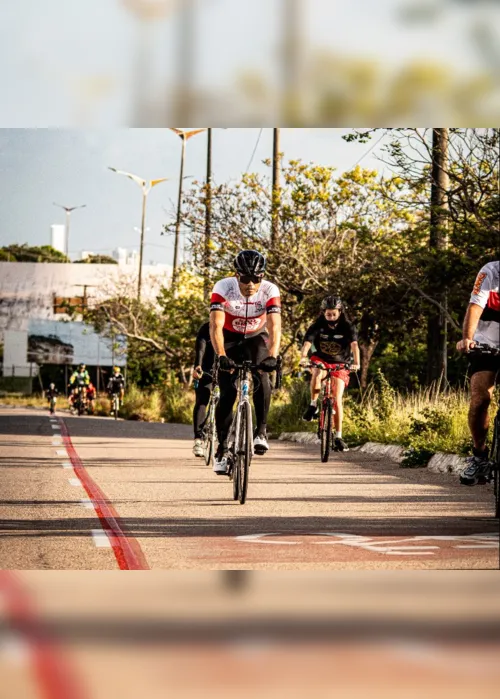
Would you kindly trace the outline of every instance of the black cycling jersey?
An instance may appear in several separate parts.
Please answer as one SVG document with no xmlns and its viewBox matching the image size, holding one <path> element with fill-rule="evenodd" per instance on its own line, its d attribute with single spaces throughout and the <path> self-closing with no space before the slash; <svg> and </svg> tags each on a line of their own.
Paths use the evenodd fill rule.
<svg viewBox="0 0 500 699">
<path fill-rule="evenodd" d="M 313 343 L 314 349 L 314 355 L 328 363 L 349 363 L 351 360 L 351 343 L 356 342 L 358 338 L 356 327 L 346 320 L 339 319 L 336 323 L 329 323 L 324 316 L 320 316 L 308 329 L 305 335 L 304 341 Z"/>
</svg>

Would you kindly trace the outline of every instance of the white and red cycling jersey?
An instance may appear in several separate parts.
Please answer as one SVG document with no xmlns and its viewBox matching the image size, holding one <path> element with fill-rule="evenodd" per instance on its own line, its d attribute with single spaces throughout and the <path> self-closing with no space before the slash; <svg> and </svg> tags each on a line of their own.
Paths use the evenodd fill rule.
<svg viewBox="0 0 500 699">
<path fill-rule="evenodd" d="M 470 303 L 476 304 L 484 309 L 480 319 L 473 339 L 477 342 L 491 345 L 496 347 L 500 347 L 500 300 L 499 287 L 500 265 L 500 261 L 495 261 L 487 264 L 480 270 L 475 282 L 470 300 Z"/>
<path fill-rule="evenodd" d="M 280 293 L 278 287 L 269 281 L 263 280 L 260 284 L 258 291 L 250 297 L 243 296 L 240 290 L 238 281 L 236 277 L 230 277 L 218 281 L 213 288 L 211 299 L 211 310 L 225 311 L 225 318 L 224 329 L 231 332 L 241 334 L 247 337 L 256 335 L 266 330 L 267 315 L 271 313 L 281 313 Z"/>
</svg>

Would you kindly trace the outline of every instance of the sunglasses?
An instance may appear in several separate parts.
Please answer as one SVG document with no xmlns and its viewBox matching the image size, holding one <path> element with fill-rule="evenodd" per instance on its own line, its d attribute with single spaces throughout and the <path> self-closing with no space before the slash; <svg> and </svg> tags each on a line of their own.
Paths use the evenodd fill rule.
<svg viewBox="0 0 500 699">
<path fill-rule="evenodd" d="M 261 282 L 263 277 L 263 275 L 239 275 L 238 277 L 240 282 L 243 284 L 248 284 L 252 282 L 256 284 Z"/>
</svg>

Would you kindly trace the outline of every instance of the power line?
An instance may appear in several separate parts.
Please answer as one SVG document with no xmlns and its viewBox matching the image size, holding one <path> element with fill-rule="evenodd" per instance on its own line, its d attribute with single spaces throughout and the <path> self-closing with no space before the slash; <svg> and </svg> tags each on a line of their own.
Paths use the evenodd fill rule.
<svg viewBox="0 0 500 699">
<path fill-rule="evenodd" d="M 258 146 L 260 141 L 261 135 L 262 137 L 263 128 L 261 128 L 251 157 L 245 172 L 248 172 L 250 168 L 252 163 Z"/>
<path fill-rule="evenodd" d="M 386 134 L 383 132 L 382 134 L 376 142 L 372 144 L 370 148 L 358 159 L 350 169 L 352 169 L 358 165 L 378 144 L 385 136 Z"/>
</svg>

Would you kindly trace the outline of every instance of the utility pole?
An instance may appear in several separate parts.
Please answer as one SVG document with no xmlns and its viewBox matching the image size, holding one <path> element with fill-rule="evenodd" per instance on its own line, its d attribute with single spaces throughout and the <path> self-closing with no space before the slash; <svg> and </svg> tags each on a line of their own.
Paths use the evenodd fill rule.
<svg viewBox="0 0 500 699">
<path fill-rule="evenodd" d="M 212 128 L 207 128 L 207 151 L 206 174 L 206 182 L 205 205 L 206 209 L 205 226 L 204 257 L 204 297 L 207 301 L 210 292 L 209 283 L 210 252 L 211 236 L 212 192 Z"/>
<path fill-rule="evenodd" d="M 271 221 L 272 225 L 271 248 L 273 249 L 279 238 L 279 217 L 280 195 L 280 128 L 273 128 L 273 150 L 272 173 L 272 194 Z"/>
<path fill-rule="evenodd" d="M 448 193 L 449 185 L 448 164 L 449 128 L 433 128 L 432 133 L 432 150 L 430 232 L 429 243 L 430 251 L 439 253 L 447 249 L 448 242 Z M 448 321 L 444 311 L 447 307 L 447 289 L 439 289 L 436 296 L 443 309 L 431 308 L 428 319 L 427 346 L 427 379 L 429 384 L 442 378 L 446 383 L 447 377 L 447 329 Z"/>
</svg>

